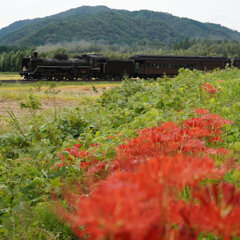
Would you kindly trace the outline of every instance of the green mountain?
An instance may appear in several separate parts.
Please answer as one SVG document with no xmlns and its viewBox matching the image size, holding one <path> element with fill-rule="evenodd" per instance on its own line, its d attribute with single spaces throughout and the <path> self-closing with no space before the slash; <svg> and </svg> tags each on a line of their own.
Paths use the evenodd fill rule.
<svg viewBox="0 0 240 240">
<path fill-rule="evenodd" d="M 15 32 L 24 27 L 31 21 L 29 20 L 21 20 L 23 21 L 19 21 L 15 22 L 7 27 L 1 29 L 0 32 L 0 39 L 9 34 L 10 33 Z"/>
<path fill-rule="evenodd" d="M 54 15 L 48 17 L 16 22 L 0 30 L 0 45 L 18 45 L 22 46 L 35 45 L 45 45 L 43 44 L 84 40 L 91 41 L 103 41 L 110 44 L 114 43 L 123 44 L 132 44 L 140 42 L 166 42 L 170 43 L 183 40 L 187 38 L 192 39 L 219 39 L 236 40 L 240 41 L 240 33 L 229 29 L 220 25 L 208 23 L 203 23 L 189 19 L 177 17 L 166 13 L 149 11 L 145 10 L 137 11 L 115 10 L 102 6 L 92 7 L 84 6 L 79 8 L 73 9 Z"/>
</svg>

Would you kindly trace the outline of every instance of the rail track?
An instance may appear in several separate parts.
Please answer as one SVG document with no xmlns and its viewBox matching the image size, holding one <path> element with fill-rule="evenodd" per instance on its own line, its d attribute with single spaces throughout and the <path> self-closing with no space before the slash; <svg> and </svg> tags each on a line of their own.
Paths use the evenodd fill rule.
<svg viewBox="0 0 240 240">
<path fill-rule="evenodd" d="M 0 80 L 0 83 L 5 84 L 30 84 L 38 82 L 43 82 L 50 83 L 48 82 L 58 83 L 62 82 L 73 83 L 80 83 L 80 82 L 84 83 L 88 82 L 90 83 L 103 82 L 107 82 L 103 80 L 102 81 L 100 80 L 86 80 L 88 81 L 80 80 L 74 80 L 76 81 L 67 80 L 55 81 L 53 80 L 49 81 L 48 79 L 48 81 L 40 79 L 38 80 Z M 108 81 L 111 82 L 119 82 L 119 80 L 110 80 L 112 81 Z"/>
<path fill-rule="evenodd" d="M 20 83 L 18 84 L 32 83 L 33 83 L 41 80 L 34 81 L 30 81 L 20 80 L 0 80 L 0 83 L 5 84 L 13 84 Z"/>
</svg>

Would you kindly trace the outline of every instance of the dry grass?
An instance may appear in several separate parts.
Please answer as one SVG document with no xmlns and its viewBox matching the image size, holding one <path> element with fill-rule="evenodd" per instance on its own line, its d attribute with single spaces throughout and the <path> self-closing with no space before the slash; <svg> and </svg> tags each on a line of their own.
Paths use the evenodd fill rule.
<svg viewBox="0 0 240 240">
<path fill-rule="evenodd" d="M 21 76 L 17 76 L 13 75 L 14 76 L 0 76 L 0 81 L 3 80 L 22 80 Z"/>
<path fill-rule="evenodd" d="M 17 86 L 9 86 L 0 87 L 0 99 L 17 100 L 17 101 L 25 99 L 25 98 L 31 94 L 35 95 L 41 99 L 49 99 L 49 98 L 69 100 L 79 100 L 83 97 L 95 97 L 95 98 L 101 95 L 104 91 L 109 89 L 115 86 L 95 86 L 95 92 L 92 86 L 73 85 L 59 86 L 53 88 L 44 86 L 45 87 L 35 87 L 29 86 L 19 85 Z"/>
<path fill-rule="evenodd" d="M 111 88 L 120 84 L 114 84 L 108 85 L 104 84 L 102 85 L 95 85 L 95 88 L 89 85 L 73 85 L 57 86 L 53 88 L 44 86 L 42 87 L 35 87 L 22 85 L 10 86 L 4 86 L 0 87 L 0 115 L 7 116 L 7 110 L 11 109 L 17 117 L 20 117 L 27 113 L 27 111 L 20 109 L 20 103 L 25 101 L 28 97 L 28 96 L 32 94 L 38 98 L 39 98 L 42 104 L 41 106 L 41 110 L 44 111 L 52 108 L 61 109 L 65 107 L 73 107 L 82 105 L 86 105 L 90 103 L 95 102 L 98 97 L 105 91 Z"/>
<path fill-rule="evenodd" d="M 20 80 L 23 78 L 17 73 L 11 73 L 5 72 L 7 73 L 3 72 L 0 72 L 0 81 L 3 80 Z"/>
</svg>

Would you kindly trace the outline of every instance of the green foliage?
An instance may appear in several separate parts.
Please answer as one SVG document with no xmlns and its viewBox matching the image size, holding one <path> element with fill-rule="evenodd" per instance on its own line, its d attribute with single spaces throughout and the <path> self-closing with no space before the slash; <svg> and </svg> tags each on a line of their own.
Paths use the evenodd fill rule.
<svg viewBox="0 0 240 240">
<path fill-rule="evenodd" d="M 92 88 L 95 93 L 99 93 L 98 92 L 97 88 L 93 85 L 92 84 Z"/>
<path fill-rule="evenodd" d="M 15 207 L 12 212 L 10 220 L 6 218 L 2 218 L 2 225 L 8 226 L 7 231 L 1 231 L 3 230 L 0 226 L 0 238 L 3 239 L 11 239 L 28 240 L 32 239 L 51 240 L 74 240 L 76 239 L 73 234 L 70 228 L 64 225 L 58 220 L 51 209 L 51 205 L 44 203 L 40 203 L 33 207 L 26 206 L 23 202 Z"/>
<path fill-rule="evenodd" d="M 13 72 L 20 71 L 22 59 L 25 58 L 29 57 L 33 49 L 26 49 L 24 50 L 16 50 L 18 51 L 11 50 L 10 52 L 6 51 L 2 52 L 0 50 L 0 72 L 9 72 L 9 71 Z"/>
<path fill-rule="evenodd" d="M 46 145 L 50 145 L 61 146 L 62 143 L 67 139 L 75 139 L 79 137 L 86 129 L 86 128 L 90 128 L 95 129 L 95 127 L 91 126 L 90 126 L 88 121 L 82 118 L 81 114 L 78 111 L 74 110 L 70 110 L 60 117 L 56 117 L 55 119 L 44 124 L 43 125 L 41 119 L 37 124 L 35 120 L 35 125 L 36 123 L 38 127 L 34 128 L 35 127 L 31 127 L 29 135 L 30 135 L 33 141 L 41 141 L 42 144 Z M 39 127 L 40 124 L 40 129 Z"/>
<path fill-rule="evenodd" d="M 6 133 L 1 136 L 0 145 L 1 149 L 1 153 L 0 156 L 4 158 L 14 158 L 19 157 L 19 151 L 20 149 L 25 147 L 25 148 L 29 147 L 29 142 L 21 135 L 14 133 Z"/>
<path fill-rule="evenodd" d="M 8 110 L 7 108 L 6 111 L 8 113 L 8 117 L 2 116 L 3 120 L 4 118 L 6 122 L 19 133 L 24 137 L 25 137 L 24 131 L 21 124 L 19 120 L 11 109 Z"/>
<path fill-rule="evenodd" d="M 41 103 L 37 97 L 31 94 L 25 102 L 21 102 L 20 104 L 20 108 L 22 109 L 26 108 L 30 110 L 31 111 L 39 110 L 41 105 Z"/>
</svg>

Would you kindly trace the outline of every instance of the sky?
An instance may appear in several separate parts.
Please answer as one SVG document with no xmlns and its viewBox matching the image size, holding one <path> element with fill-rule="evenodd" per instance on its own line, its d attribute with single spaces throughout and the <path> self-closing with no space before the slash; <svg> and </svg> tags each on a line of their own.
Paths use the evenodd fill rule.
<svg viewBox="0 0 240 240">
<path fill-rule="evenodd" d="M 0 0 L 0 28 L 3 28 L 16 21 L 26 19 L 30 19 L 52 15 L 67 10 L 85 5 L 90 6 L 104 5 L 115 9 L 138 10 L 146 9 L 161 12 L 166 12 L 181 17 L 185 17 L 203 22 L 208 22 L 220 24 L 234 30 L 240 31 L 240 16 L 239 12 L 240 8 L 240 0 L 162 0 L 91 0 Z"/>
</svg>

